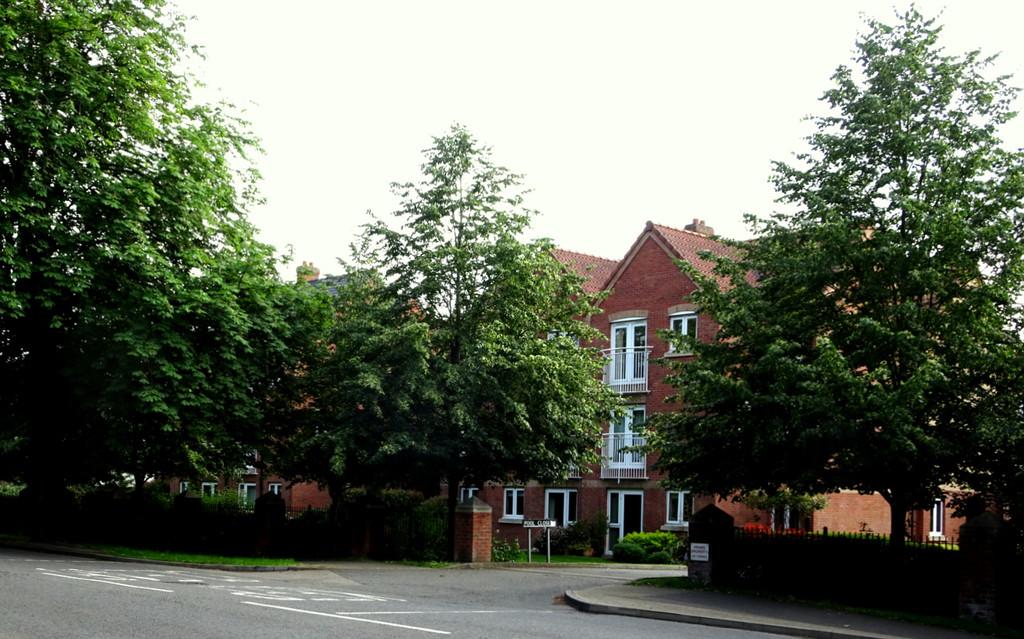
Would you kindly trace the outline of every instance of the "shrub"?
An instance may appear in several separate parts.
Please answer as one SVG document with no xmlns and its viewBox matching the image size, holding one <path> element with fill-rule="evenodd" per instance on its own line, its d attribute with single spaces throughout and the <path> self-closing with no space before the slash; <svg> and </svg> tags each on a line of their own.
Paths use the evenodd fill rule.
<svg viewBox="0 0 1024 639">
<path fill-rule="evenodd" d="M 613 549 L 613 556 L 616 561 L 627 563 L 644 563 L 647 559 L 647 554 L 641 546 L 636 544 L 623 541 L 616 544 Z"/>
<path fill-rule="evenodd" d="M 662 551 L 666 552 L 670 557 L 676 554 L 680 543 L 679 537 L 670 532 L 658 531 L 660 532 L 639 532 L 631 533 L 623 537 L 621 541 L 640 546 L 647 555 L 657 552 Z"/>
<path fill-rule="evenodd" d="M 657 564 L 667 564 L 672 563 L 672 557 L 667 551 L 659 550 L 648 555 L 647 560 L 648 563 Z"/>
<path fill-rule="evenodd" d="M 603 511 L 598 511 L 590 518 L 579 523 L 585 531 L 589 541 L 591 551 L 594 556 L 601 556 L 604 552 L 608 527 L 607 517 Z"/>
<path fill-rule="evenodd" d="M 492 546 L 491 561 L 496 562 L 510 562 L 518 560 L 520 553 L 519 543 L 517 539 L 506 540 L 497 538 L 492 541 Z"/>
<path fill-rule="evenodd" d="M 403 510 L 408 511 L 413 509 L 424 501 L 424 497 L 422 493 L 410 490 L 389 488 L 381 490 L 376 496 L 380 504 L 391 510 Z"/>
<path fill-rule="evenodd" d="M 562 529 L 555 529 L 550 532 L 551 548 L 552 554 L 573 555 L 583 556 L 592 546 L 590 535 L 586 527 L 578 521 Z M 539 552 L 546 552 L 546 540 L 544 532 L 538 535 L 534 543 L 535 550 Z"/>
</svg>

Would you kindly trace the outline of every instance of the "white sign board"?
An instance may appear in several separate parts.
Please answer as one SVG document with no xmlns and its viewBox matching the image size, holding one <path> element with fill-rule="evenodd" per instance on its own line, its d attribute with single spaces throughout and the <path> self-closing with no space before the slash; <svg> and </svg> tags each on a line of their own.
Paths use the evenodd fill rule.
<svg viewBox="0 0 1024 639">
<path fill-rule="evenodd" d="M 523 528 L 552 528 L 556 527 L 556 520 L 546 519 L 532 520 L 523 520 Z"/>
<path fill-rule="evenodd" d="M 690 552 L 689 559 L 692 561 L 700 561 L 704 562 L 709 561 L 709 544 L 705 543 L 690 543 Z"/>
</svg>

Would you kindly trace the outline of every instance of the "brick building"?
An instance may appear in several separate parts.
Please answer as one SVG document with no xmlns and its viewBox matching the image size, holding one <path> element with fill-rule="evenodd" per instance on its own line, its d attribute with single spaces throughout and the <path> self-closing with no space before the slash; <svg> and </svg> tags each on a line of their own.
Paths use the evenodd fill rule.
<svg viewBox="0 0 1024 639">
<path fill-rule="evenodd" d="M 556 248 L 554 257 L 586 279 L 584 288 L 590 292 L 609 291 L 600 305 L 602 312 L 587 319 L 606 339 L 600 346 L 607 357 L 604 381 L 621 394 L 627 406 L 625 417 L 605 424 L 601 446 L 601 463 L 557 484 L 463 486 L 462 497 L 476 495 L 492 506 L 493 524 L 498 536 L 526 542 L 522 519 L 555 518 L 560 525 L 605 514 L 609 523 L 606 551 L 622 536 L 635 531 L 686 530 L 690 513 L 712 502 L 733 515 L 736 524 L 853 532 L 888 532 L 889 510 L 881 496 L 842 492 L 830 496 L 826 508 L 800 520 L 786 508 L 771 512 L 754 510 L 729 500 L 682 491 L 667 491 L 660 485 L 665 476 L 652 468 L 657 456 L 634 452 L 631 447 L 644 445 L 644 438 L 634 428 L 655 413 L 674 410 L 665 400 L 674 390 L 664 381 L 668 370 L 654 362 L 661 358 L 691 358 L 690 354 L 676 351 L 659 335 L 663 330 L 693 335 L 706 343 L 714 338 L 718 325 L 685 300 L 697 287 L 675 262 L 681 260 L 710 275 L 713 264 L 699 255 L 704 252 L 726 256 L 732 249 L 712 238 L 713 231 L 700 219 L 679 229 L 649 222 L 621 260 L 612 260 Z M 960 523 L 940 501 L 932 511 L 915 512 L 910 519 L 911 539 L 954 538 Z"/>
</svg>

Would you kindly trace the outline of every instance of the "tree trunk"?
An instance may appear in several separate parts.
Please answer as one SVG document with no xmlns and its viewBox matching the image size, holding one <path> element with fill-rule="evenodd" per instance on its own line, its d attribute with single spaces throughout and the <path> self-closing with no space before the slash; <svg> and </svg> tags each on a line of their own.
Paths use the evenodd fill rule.
<svg viewBox="0 0 1024 639">
<path fill-rule="evenodd" d="M 894 495 L 887 498 L 890 508 L 890 544 L 893 549 L 900 550 L 904 548 L 906 540 L 906 519 L 908 510 L 907 501 Z"/>
<path fill-rule="evenodd" d="M 141 503 L 143 501 L 145 493 L 145 489 L 146 473 L 141 471 L 137 471 L 133 473 L 134 481 L 133 497 L 137 503 Z"/>
</svg>

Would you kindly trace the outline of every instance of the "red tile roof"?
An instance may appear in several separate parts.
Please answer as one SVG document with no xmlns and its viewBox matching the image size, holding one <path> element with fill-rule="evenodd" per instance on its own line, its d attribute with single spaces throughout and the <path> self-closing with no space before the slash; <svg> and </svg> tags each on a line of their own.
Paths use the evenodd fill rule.
<svg viewBox="0 0 1024 639">
<path fill-rule="evenodd" d="M 612 260 L 563 249 L 556 248 L 552 250 L 552 255 L 555 259 L 586 279 L 583 283 L 583 289 L 589 293 L 601 291 L 609 278 L 617 269 L 619 262 Z"/>
<path fill-rule="evenodd" d="M 702 234 L 648 222 L 648 227 L 660 235 L 676 254 L 676 257 L 692 265 L 701 273 L 705 275 L 712 275 L 714 263 L 701 257 L 699 253 L 706 252 L 721 256 L 738 257 L 738 253 L 736 249 L 710 237 Z"/>
</svg>

